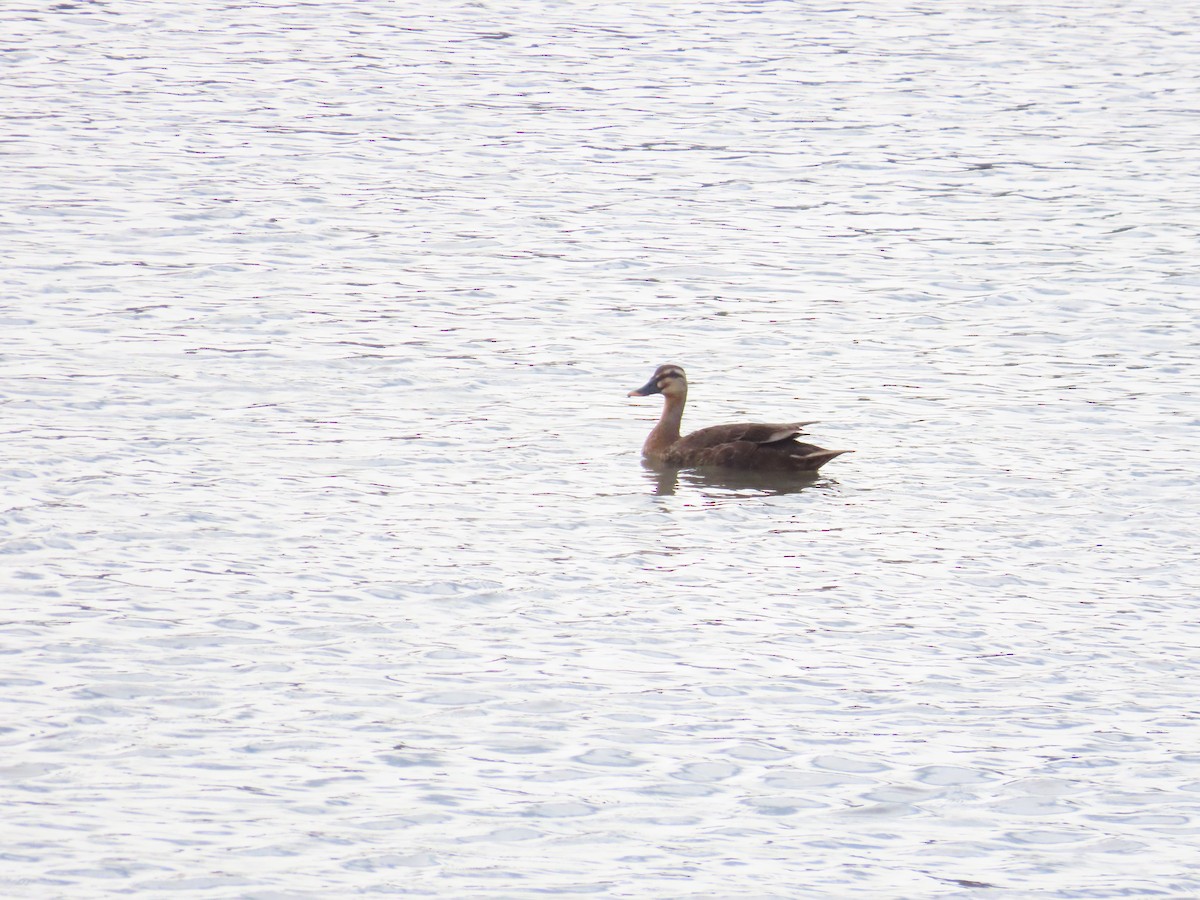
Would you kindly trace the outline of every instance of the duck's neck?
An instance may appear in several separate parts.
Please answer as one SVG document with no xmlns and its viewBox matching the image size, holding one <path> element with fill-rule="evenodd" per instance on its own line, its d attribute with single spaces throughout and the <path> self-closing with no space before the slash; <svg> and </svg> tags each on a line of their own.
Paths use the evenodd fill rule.
<svg viewBox="0 0 1200 900">
<path fill-rule="evenodd" d="M 664 405 L 660 420 L 650 433 L 643 446 L 643 455 L 652 459 L 661 459 L 669 448 L 680 438 L 680 427 L 687 394 L 678 395 L 664 395 Z"/>
</svg>

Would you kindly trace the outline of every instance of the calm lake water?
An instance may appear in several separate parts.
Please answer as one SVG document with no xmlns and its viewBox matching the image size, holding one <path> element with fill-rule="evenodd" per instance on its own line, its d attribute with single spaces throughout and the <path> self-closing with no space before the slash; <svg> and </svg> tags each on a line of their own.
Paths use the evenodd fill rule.
<svg viewBox="0 0 1200 900">
<path fill-rule="evenodd" d="M 1079 898 L 1200 896 L 1200 504 L 1200 272 L 1200 89 L 1194 4 L 891 2 L 284 2 L 83 1 L 0 6 L 0 261 L 3 437 L 0 894 L 6 897 L 324 898 L 372 894 L 461 898 Z M 693 386 L 685 425 L 815 418 L 814 442 L 853 450 L 809 483 L 760 483 L 644 469 L 638 452 L 660 402 L 626 398 L 664 361 L 686 366 Z"/>
</svg>

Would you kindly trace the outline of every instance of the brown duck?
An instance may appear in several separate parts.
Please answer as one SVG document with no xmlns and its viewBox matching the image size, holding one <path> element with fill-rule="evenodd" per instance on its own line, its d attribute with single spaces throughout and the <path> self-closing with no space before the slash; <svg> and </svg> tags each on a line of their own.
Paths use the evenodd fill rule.
<svg viewBox="0 0 1200 900">
<path fill-rule="evenodd" d="M 661 392 L 665 401 L 661 417 L 643 445 L 643 455 L 652 462 L 681 467 L 718 467 L 754 471 L 781 472 L 814 472 L 832 459 L 848 451 L 827 449 L 795 440 L 811 422 L 776 424 L 749 423 L 712 426 L 681 437 L 680 426 L 687 395 L 687 382 L 683 368 L 668 364 L 659 367 L 645 386 L 630 392 L 628 396 L 649 396 Z"/>
</svg>

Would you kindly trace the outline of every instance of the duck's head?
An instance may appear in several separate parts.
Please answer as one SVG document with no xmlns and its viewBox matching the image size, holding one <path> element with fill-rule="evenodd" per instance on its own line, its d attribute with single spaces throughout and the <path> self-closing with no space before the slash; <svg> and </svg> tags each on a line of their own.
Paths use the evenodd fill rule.
<svg viewBox="0 0 1200 900">
<path fill-rule="evenodd" d="M 687 383 L 684 371 L 680 366 L 672 364 L 666 364 L 658 367 L 649 381 L 640 388 L 629 392 L 628 396 L 648 396 L 660 393 L 668 397 L 682 397 L 687 395 Z"/>
</svg>

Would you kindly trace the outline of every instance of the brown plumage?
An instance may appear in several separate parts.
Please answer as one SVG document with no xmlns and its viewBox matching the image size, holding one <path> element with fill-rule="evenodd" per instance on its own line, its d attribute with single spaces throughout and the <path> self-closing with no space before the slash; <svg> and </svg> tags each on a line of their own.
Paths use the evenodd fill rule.
<svg viewBox="0 0 1200 900">
<path fill-rule="evenodd" d="M 683 368 L 668 364 L 659 367 L 646 385 L 630 392 L 628 396 L 648 396 L 659 392 L 665 397 L 662 417 L 643 444 L 643 455 L 652 461 L 674 466 L 707 466 L 746 470 L 777 472 L 815 471 L 833 458 L 848 451 L 826 449 L 796 440 L 810 422 L 778 424 L 748 423 L 713 426 L 680 437 L 680 426 L 687 395 L 687 382 Z"/>
</svg>

